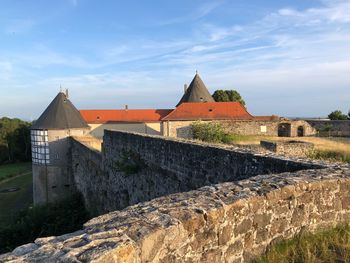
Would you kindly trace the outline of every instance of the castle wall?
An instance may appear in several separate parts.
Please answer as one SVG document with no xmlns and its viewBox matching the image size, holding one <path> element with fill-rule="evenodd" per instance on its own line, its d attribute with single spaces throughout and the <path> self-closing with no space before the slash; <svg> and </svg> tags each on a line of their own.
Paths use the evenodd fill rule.
<svg viewBox="0 0 350 263">
<path fill-rule="evenodd" d="M 293 121 L 289 120 L 281 121 L 283 120 L 273 121 L 245 120 L 218 120 L 216 121 L 202 121 L 205 122 L 212 122 L 221 123 L 225 130 L 230 133 L 242 135 L 259 135 L 274 136 L 278 136 L 278 127 L 280 123 L 289 123 L 291 126 L 291 130 L 290 132 L 292 138 L 298 136 L 298 127 L 303 127 L 304 132 L 304 136 L 311 136 L 317 133 L 316 129 L 307 122 L 302 120 Z M 192 134 L 191 125 L 194 121 L 167 121 L 162 124 L 164 125 L 163 134 L 165 136 L 171 137 L 188 138 L 192 138 Z"/>
<path fill-rule="evenodd" d="M 323 136 L 342 137 L 350 137 L 350 121 L 348 120 L 340 121 L 342 120 L 332 120 L 334 121 L 326 120 L 304 120 L 308 123 L 314 128 L 318 131 L 318 134 Z"/>
<path fill-rule="evenodd" d="M 101 152 L 92 147 L 87 140 L 79 141 L 79 138 L 71 138 L 71 153 L 72 159 L 71 168 L 76 188 L 83 196 L 87 210 L 92 214 L 99 214 L 104 206 L 104 202 L 106 201 L 106 192 L 109 188 L 105 185 L 109 182 L 103 171 L 102 160 L 102 156 Z"/>
<path fill-rule="evenodd" d="M 124 208 L 128 206 L 172 193 L 189 191 L 206 185 L 243 179 L 259 174 L 275 173 L 320 167 L 314 164 L 280 159 L 272 157 L 256 155 L 242 151 L 229 149 L 219 146 L 213 146 L 201 143 L 193 143 L 177 139 L 168 139 L 161 137 L 106 130 L 101 155 L 73 139 L 72 144 L 72 169 L 77 188 L 84 196 L 87 206 L 93 208 L 93 213 L 98 214 Z"/>
<path fill-rule="evenodd" d="M 187 262 L 213 263 L 220 262 L 249 262 L 264 251 L 270 244 L 286 238 L 290 238 L 303 231 L 314 231 L 350 221 L 350 167 L 329 168 L 324 169 L 299 171 L 291 173 L 261 175 L 244 180 L 203 187 L 193 191 L 166 196 L 133 206 L 121 211 L 116 211 L 94 218 L 86 223 L 83 230 L 57 237 L 39 238 L 33 243 L 16 248 L 13 252 L 0 256 L 0 261 L 37 262 L 40 258 L 41 262 L 117 262 L 152 262 L 156 263 Z"/>
<path fill-rule="evenodd" d="M 32 164 L 33 178 L 33 198 L 34 204 L 41 204 L 56 201 L 69 195 L 75 191 L 74 182 L 70 168 L 71 158 L 69 150 L 70 148 L 69 136 L 83 136 L 87 134 L 88 130 L 84 129 L 72 129 L 68 130 L 48 130 L 49 154 L 50 163 L 46 165 L 42 164 Z"/>
<path fill-rule="evenodd" d="M 144 122 L 140 123 L 117 123 L 95 124 L 88 124 L 91 128 L 90 135 L 91 135 L 97 138 L 102 138 L 104 133 L 104 130 L 113 130 L 124 131 L 141 133 L 153 135 L 160 135 L 161 133 L 161 123 L 159 122 L 148 122 L 142 123 Z"/>
</svg>

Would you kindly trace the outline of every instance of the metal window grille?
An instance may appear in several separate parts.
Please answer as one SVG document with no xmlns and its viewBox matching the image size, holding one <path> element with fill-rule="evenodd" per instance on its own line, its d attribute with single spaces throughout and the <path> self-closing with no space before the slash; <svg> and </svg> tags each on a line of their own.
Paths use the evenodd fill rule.
<svg viewBox="0 0 350 263">
<path fill-rule="evenodd" d="M 49 148 L 48 137 L 48 131 L 46 130 L 31 130 L 31 135 L 32 155 L 32 163 L 42 165 L 46 165 L 50 164 Z"/>
</svg>

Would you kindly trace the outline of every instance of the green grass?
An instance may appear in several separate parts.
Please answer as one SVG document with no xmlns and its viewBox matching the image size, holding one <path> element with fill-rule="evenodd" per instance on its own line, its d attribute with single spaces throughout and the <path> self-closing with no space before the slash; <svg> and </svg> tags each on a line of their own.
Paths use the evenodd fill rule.
<svg viewBox="0 0 350 263">
<path fill-rule="evenodd" d="M 301 234 L 292 239 L 284 241 L 273 246 L 261 257 L 253 261 L 256 263 L 280 263 L 301 262 L 305 263 L 324 262 L 350 262 L 350 226 L 347 224 L 343 224 L 331 229 L 325 230 L 314 234 L 308 233 Z"/>
<path fill-rule="evenodd" d="M 10 178 L 19 174 L 20 174 L 32 171 L 31 170 L 31 163 L 29 162 L 26 162 L 22 163 L 16 163 L 10 164 L 0 165 L 0 181 Z"/>
<path fill-rule="evenodd" d="M 0 183 L 0 191 L 4 189 L 15 187 L 21 188 L 19 190 L 14 192 L 0 193 L 0 221 L 7 218 L 12 213 L 19 210 L 27 208 L 32 205 L 32 174 L 28 173 L 14 178 L 11 178 L 4 182 Z"/>
</svg>

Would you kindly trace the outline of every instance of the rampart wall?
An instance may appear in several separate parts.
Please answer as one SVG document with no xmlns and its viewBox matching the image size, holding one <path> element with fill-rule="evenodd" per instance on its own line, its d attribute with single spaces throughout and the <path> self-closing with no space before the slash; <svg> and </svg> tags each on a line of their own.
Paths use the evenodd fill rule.
<svg viewBox="0 0 350 263">
<path fill-rule="evenodd" d="M 56 237 L 38 238 L 35 242 L 18 247 L 12 252 L 0 256 L 0 262 L 101 262 L 133 263 L 150 262 L 209 262 L 249 262 L 258 255 L 264 252 L 269 245 L 282 239 L 289 238 L 303 231 L 312 231 L 350 221 L 350 166 L 330 165 L 283 158 L 270 155 L 256 155 L 236 149 L 160 137 L 110 131 L 106 131 L 101 153 L 90 147 L 88 143 L 71 139 L 72 167 L 77 189 L 83 194 L 88 209 L 97 214 L 126 207 L 124 210 L 119 210 L 99 216 L 87 222 L 82 230 Z"/>
<path fill-rule="evenodd" d="M 318 165 L 260 155 L 256 155 L 241 150 L 175 139 L 167 139 L 163 137 L 120 132 L 106 130 L 102 150 L 102 158 L 94 152 L 91 153 L 78 142 L 72 142 L 72 168 L 78 190 L 82 193 L 89 208 L 95 208 L 94 213 L 99 214 L 123 208 L 141 202 L 147 201 L 154 198 L 178 192 L 184 192 L 196 189 L 206 185 L 239 180 L 260 174 L 266 174 L 286 172 L 291 172 L 304 169 L 319 168 Z"/>
<path fill-rule="evenodd" d="M 333 121 L 327 120 L 306 120 L 309 124 L 317 130 L 319 135 L 325 136 L 342 137 L 350 137 L 350 121 L 348 120 L 331 120 Z"/>
<path fill-rule="evenodd" d="M 308 230 L 312 231 L 350 221 L 350 168 L 331 168 L 270 175 L 261 175 L 244 180 L 203 187 L 193 191 L 174 194 L 156 199 L 97 217 L 86 223 L 83 230 L 57 237 L 39 238 L 33 243 L 16 248 L 13 252 L 0 256 L 0 261 L 31 262 L 92 262 L 99 263 L 106 262 L 129 263 L 154 262 L 199 262 L 203 263 L 226 262 L 247 262 L 263 252 L 270 244 Z"/>
</svg>

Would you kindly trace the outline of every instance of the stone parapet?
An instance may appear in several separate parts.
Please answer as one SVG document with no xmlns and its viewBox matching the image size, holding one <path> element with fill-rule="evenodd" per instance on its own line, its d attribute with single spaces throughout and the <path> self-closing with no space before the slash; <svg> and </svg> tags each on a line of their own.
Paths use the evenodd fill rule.
<svg viewBox="0 0 350 263">
<path fill-rule="evenodd" d="M 343 166 L 314 170 L 314 169 L 289 173 L 262 175 L 255 176 L 248 179 L 203 187 L 189 192 L 173 194 L 135 205 L 120 211 L 113 212 L 94 218 L 86 223 L 83 230 L 57 237 L 39 238 L 33 243 L 16 248 L 13 252 L 0 256 L 0 262 L 121 262 L 125 263 L 148 262 L 247 262 L 263 252 L 272 243 L 286 238 L 290 238 L 302 231 L 312 231 L 350 221 L 350 167 Z"/>
<path fill-rule="evenodd" d="M 260 145 L 264 148 L 277 154 L 285 155 L 288 156 L 303 157 L 307 157 L 307 156 L 314 148 L 314 144 L 307 142 L 289 140 L 291 141 L 260 141 Z"/>
</svg>

